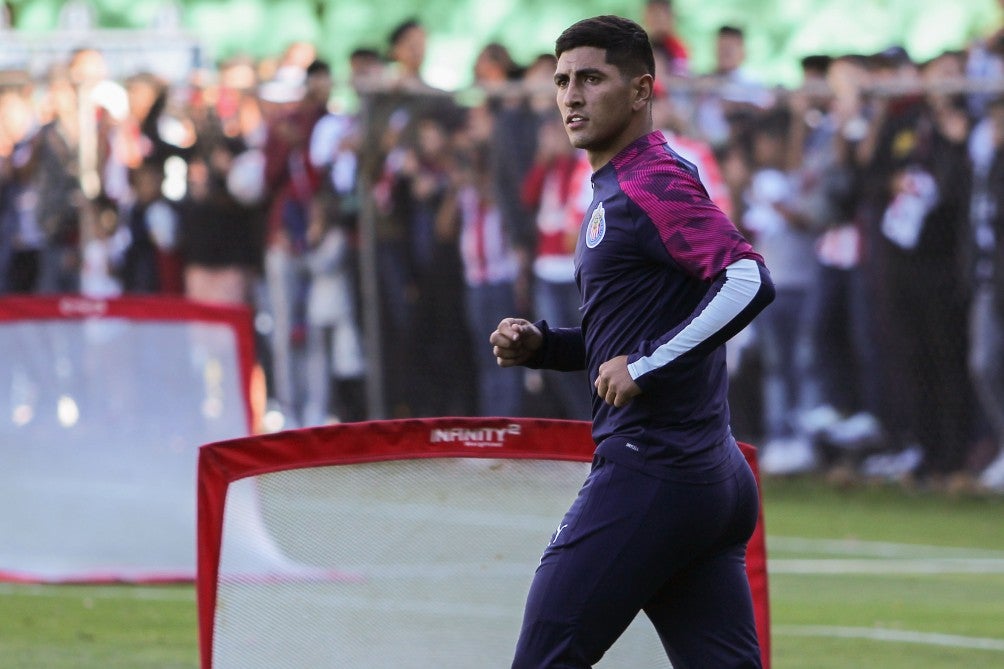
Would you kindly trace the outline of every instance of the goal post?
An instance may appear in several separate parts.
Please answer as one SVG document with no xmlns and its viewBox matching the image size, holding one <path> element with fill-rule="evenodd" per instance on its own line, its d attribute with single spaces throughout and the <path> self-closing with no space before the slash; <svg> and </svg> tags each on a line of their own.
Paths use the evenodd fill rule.
<svg viewBox="0 0 1004 669">
<path fill-rule="evenodd" d="M 588 422 L 529 418 L 433 418 L 361 422 L 302 429 L 212 443 L 200 448 L 198 470 L 198 563 L 197 588 L 201 669 L 361 666 L 373 668 L 501 666 L 508 663 L 519 629 L 523 601 L 536 564 L 553 527 L 567 509 L 587 473 L 594 451 Z M 655 632 L 641 615 L 597 667 L 669 666 Z M 765 664 L 769 666 L 769 610 L 762 510 L 746 559 Z M 277 553 L 255 570 L 243 552 L 264 546 Z M 755 448 L 739 445 L 757 474 Z"/>
<path fill-rule="evenodd" d="M 73 295 L 0 297 L 0 430 L 0 581 L 45 583 L 150 582 L 194 581 L 196 570 L 196 471 L 199 447 L 207 442 L 249 435 L 253 428 L 252 383 L 255 357 L 251 311 L 244 307 L 198 303 L 174 297 L 128 297 L 96 299 Z"/>
</svg>

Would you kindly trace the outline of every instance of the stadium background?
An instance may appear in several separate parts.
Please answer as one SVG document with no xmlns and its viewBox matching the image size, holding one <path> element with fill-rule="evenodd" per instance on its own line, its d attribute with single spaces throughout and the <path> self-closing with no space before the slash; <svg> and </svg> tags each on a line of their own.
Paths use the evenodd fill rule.
<svg viewBox="0 0 1004 669">
<path fill-rule="evenodd" d="M 351 50 L 360 46 L 383 48 L 387 33 L 401 20 L 416 15 L 429 27 L 430 36 L 425 75 L 431 84 L 451 90 L 470 83 L 471 64 L 481 46 L 494 39 L 508 46 L 516 60 L 526 62 L 538 53 L 551 51 L 555 36 L 571 21 L 590 15 L 612 12 L 639 19 L 643 2 L 636 0 L 556 0 L 542 3 L 531 0 L 500 0 L 486 4 L 477 0 L 427 0 L 421 3 L 381 0 L 362 2 L 331 0 L 89 0 L 96 27 L 141 29 L 173 18 L 207 47 L 206 58 L 216 59 L 244 52 L 259 57 L 279 52 L 293 40 L 312 41 L 335 68 L 343 67 Z M 901 44 L 920 61 L 965 43 L 999 18 L 995 0 L 948 2 L 941 0 L 766 0 L 674 0 L 679 32 L 692 46 L 695 72 L 708 72 L 712 63 L 712 35 L 722 24 L 738 24 L 747 30 L 748 66 L 766 81 L 791 85 L 798 81 L 798 58 L 811 53 L 873 53 L 894 44 Z M 61 13 L 70 4 L 59 0 L 7 0 L 13 27 L 24 36 L 39 36 L 60 27 Z"/>
</svg>

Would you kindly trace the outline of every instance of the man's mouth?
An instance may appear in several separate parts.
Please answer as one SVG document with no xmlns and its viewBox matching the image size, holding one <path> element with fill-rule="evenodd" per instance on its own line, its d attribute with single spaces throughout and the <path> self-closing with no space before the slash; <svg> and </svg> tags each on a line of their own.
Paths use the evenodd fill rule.
<svg viewBox="0 0 1004 669">
<path fill-rule="evenodd" d="M 566 125 L 571 128 L 575 128 L 579 127 L 584 124 L 588 120 L 583 115 L 579 114 L 571 114 L 566 117 Z"/>
</svg>

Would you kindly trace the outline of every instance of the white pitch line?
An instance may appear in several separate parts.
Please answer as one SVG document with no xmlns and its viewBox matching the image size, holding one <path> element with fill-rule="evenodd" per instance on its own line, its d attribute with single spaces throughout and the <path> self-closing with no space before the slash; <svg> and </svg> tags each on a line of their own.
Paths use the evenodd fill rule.
<svg viewBox="0 0 1004 669">
<path fill-rule="evenodd" d="M 196 600 L 195 589 L 155 588 L 125 585 L 120 587 L 100 586 L 80 586 L 59 584 L 47 585 L 0 584 L 0 596 L 21 596 L 74 599 L 131 599 L 149 601 L 178 601 L 191 602 Z"/>
<path fill-rule="evenodd" d="M 921 644 L 958 648 L 1004 652 L 1004 639 L 972 637 L 937 633 L 929 633 L 906 630 L 898 630 L 879 628 L 805 625 L 773 625 L 771 629 L 772 634 L 783 636 L 796 636 L 865 639 L 876 641 Z"/>
<path fill-rule="evenodd" d="M 768 560 L 768 572 L 780 574 L 884 574 L 916 575 L 921 574 L 1004 574 L 1004 551 L 978 548 L 953 547 L 844 539 L 812 539 L 800 537 L 767 536 L 768 550 L 774 555 L 781 553 L 794 553 L 816 555 L 821 557 L 775 557 Z"/>
<path fill-rule="evenodd" d="M 855 539 L 823 539 L 768 535 L 767 540 L 768 549 L 774 551 L 843 555 L 895 558 L 911 557 L 916 558 L 995 558 L 1004 559 L 1004 551 L 1000 550 L 965 547 L 954 547 L 859 540 Z"/>
<path fill-rule="evenodd" d="M 768 559 L 768 573 L 796 575 L 839 575 L 843 574 L 908 575 L 977 574 L 1004 574 L 1004 559 L 994 559 L 934 558 L 931 559 Z"/>
</svg>

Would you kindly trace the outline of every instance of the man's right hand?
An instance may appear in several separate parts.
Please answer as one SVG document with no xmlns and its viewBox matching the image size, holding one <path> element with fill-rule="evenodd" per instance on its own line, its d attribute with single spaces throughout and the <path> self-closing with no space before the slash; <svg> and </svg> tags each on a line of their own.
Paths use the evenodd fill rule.
<svg viewBox="0 0 1004 669">
<path fill-rule="evenodd" d="M 489 341 L 493 348 L 493 352 L 500 367 L 509 367 L 522 365 L 529 361 L 543 345 L 543 336 L 541 332 L 533 323 L 521 318 L 504 318 L 490 336 Z"/>
</svg>

